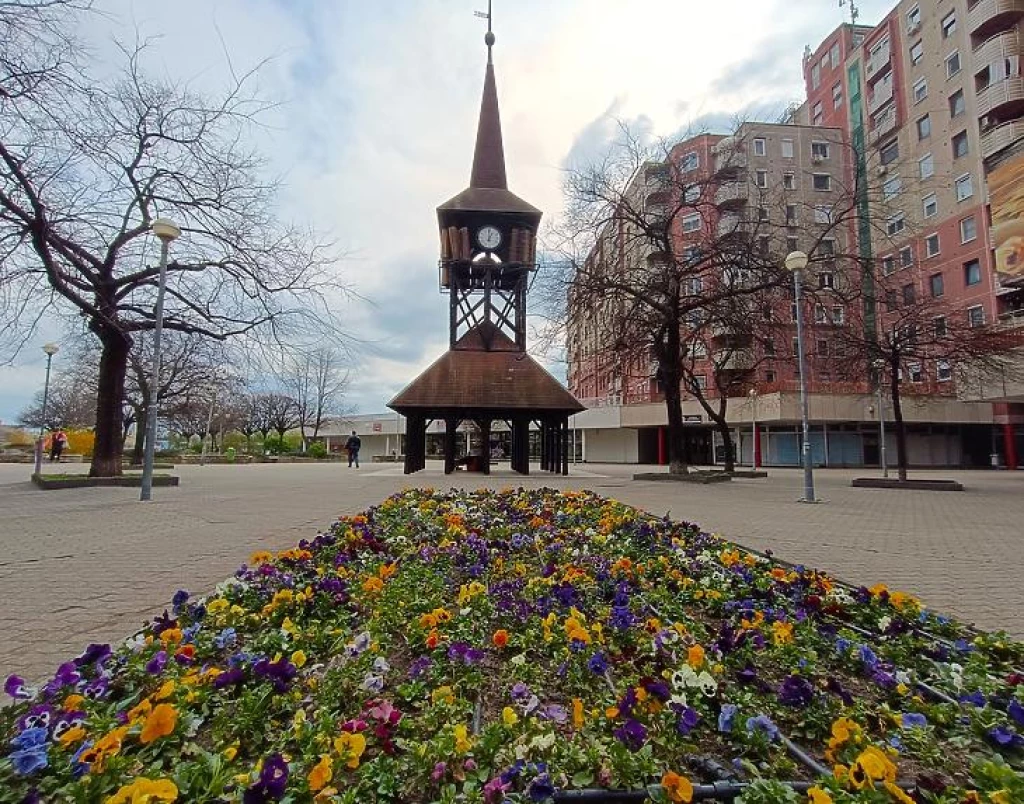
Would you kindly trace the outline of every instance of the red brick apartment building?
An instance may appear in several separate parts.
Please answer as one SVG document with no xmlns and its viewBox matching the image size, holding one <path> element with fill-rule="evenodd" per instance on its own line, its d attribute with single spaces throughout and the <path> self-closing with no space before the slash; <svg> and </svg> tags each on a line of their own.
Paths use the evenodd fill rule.
<svg viewBox="0 0 1024 804">
<path fill-rule="evenodd" d="M 903 0 L 875 27 L 842 25 L 804 56 L 806 101 L 787 124 L 745 123 L 729 136 L 705 134 L 675 145 L 663 165 L 648 165 L 635 176 L 628 192 L 645 194 L 650 204 L 662 203 L 660 186 L 650 178 L 667 168 L 700 185 L 714 179 L 715 203 L 699 218 L 677 221 L 682 247 L 694 232 L 750 219 L 778 219 L 770 238 L 786 241 L 759 244 L 778 252 L 822 246 L 872 259 L 886 284 L 906 294 L 939 297 L 971 326 L 1024 327 L 1024 78 L 1021 73 L 1023 0 Z M 1016 468 L 1024 453 L 1024 383 L 1016 374 L 967 383 L 946 360 L 904 366 L 901 389 L 911 465 Z M 575 419 L 579 457 L 591 461 L 664 462 L 666 412 L 658 382 L 647 355 L 613 356 L 599 310 L 577 310 L 571 319 L 568 345 L 570 390 L 592 408 Z M 820 466 L 878 465 L 880 458 L 879 412 L 872 382 L 844 373 L 837 328 L 850 325 L 860 311 L 820 301 L 809 310 L 805 334 L 812 427 L 812 453 Z M 730 401 L 728 416 L 740 461 L 750 463 L 755 454 L 763 465 L 797 465 L 800 453 L 798 375 L 789 336 L 748 357 L 748 390 Z M 721 444 L 703 409 L 692 398 L 684 401 L 691 461 L 711 463 L 721 460 Z M 872 188 L 842 226 L 827 226 L 825 208 L 860 186 Z M 803 281 L 824 290 L 834 281 L 827 261 L 815 263 Z M 589 260 L 622 261 L 613 237 L 602 238 Z M 784 200 L 764 210 L 765 188 L 780 188 Z M 878 298 L 879 325 L 885 326 L 892 301 Z M 724 153 L 739 170 L 735 176 L 721 170 Z M 888 455 L 896 455 L 891 426 L 886 439 Z M 881 415 L 892 420 L 887 398 Z"/>
</svg>

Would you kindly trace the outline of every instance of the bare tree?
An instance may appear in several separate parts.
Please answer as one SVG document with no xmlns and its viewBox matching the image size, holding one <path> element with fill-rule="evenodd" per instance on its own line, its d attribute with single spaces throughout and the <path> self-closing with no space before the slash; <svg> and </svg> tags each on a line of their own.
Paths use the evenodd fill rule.
<svg viewBox="0 0 1024 804">
<path fill-rule="evenodd" d="M 199 336 L 172 332 L 162 343 L 160 374 L 158 393 L 159 407 L 164 410 L 174 410 L 181 406 L 210 405 L 227 382 L 227 376 L 223 373 L 224 353 L 218 342 L 212 342 Z M 153 402 L 152 361 L 152 338 L 137 338 L 129 354 L 125 388 L 125 407 L 129 409 L 136 428 L 136 434 L 131 463 L 142 464 L 148 421 Z"/>
<path fill-rule="evenodd" d="M 302 326 L 327 324 L 330 319 L 323 294 L 340 288 L 331 269 L 335 261 L 328 247 L 305 229 L 280 223 L 275 214 L 276 182 L 264 180 L 265 162 L 247 143 L 246 133 L 268 107 L 248 90 L 254 74 L 243 75 L 223 96 L 207 97 L 167 81 L 148 78 L 142 66 L 145 47 L 126 48 L 124 72 L 109 80 L 89 80 L 87 88 L 66 87 L 18 106 L 18 114 L 0 117 L 0 239 L 5 267 L 0 279 L 3 294 L 55 304 L 58 310 L 82 315 L 100 344 L 95 450 L 90 475 L 119 475 L 125 376 L 134 339 L 155 326 L 154 310 L 158 273 L 156 240 L 149 235 L 152 222 L 158 215 L 173 218 L 184 230 L 168 267 L 164 328 L 220 340 L 243 336 L 266 342 Z"/>
<path fill-rule="evenodd" d="M 906 481 L 908 468 L 907 431 L 903 409 L 905 394 L 953 395 L 958 377 L 966 369 L 976 375 L 995 373 L 1020 375 L 1019 363 L 1011 359 L 1024 343 L 1024 334 L 1018 329 L 1006 328 L 987 320 L 983 306 L 949 301 L 945 292 L 943 275 L 923 276 L 918 272 L 878 270 L 874 282 L 880 303 L 877 332 L 870 332 L 858 321 L 837 331 L 836 341 L 844 359 L 836 362 L 837 367 L 846 367 L 848 377 L 860 379 L 865 365 L 870 366 L 873 381 L 888 389 L 893 411 L 899 481 Z M 975 265 L 980 277 L 981 265 Z"/>
<path fill-rule="evenodd" d="M 307 446 L 307 429 L 315 440 L 326 421 L 334 414 L 339 413 L 344 394 L 348 384 L 348 371 L 343 371 L 339 351 L 329 348 L 322 348 L 307 353 L 303 356 L 294 356 L 288 360 L 282 378 L 283 384 L 295 401 L 303 452 Z"/>
<path fill-rule="evenodd" d="M 18 422 L 26 427 L 35 428 L 53 429 L 57 427 L 81 429 L 93 428 L 95 413 L 95 383 L 93 374 L 74 363 L 66 372 L 53 372 L 47 401 L 45 418 L 43 414 L 43 391 L 38 392 L 30 405 L 19 414 Z"/>
<path fill-rule="evenodd" d="M 623 139 L 601 163 L 568 170 L 565 181 L 566 209 L 562 224 L 553 233 L 552 246 L 560 255 L 559 270 L 550 270 L 545 291 L 549 321 L 581 322 L 592 352 L 610 351 L 618 361 L 637 365 L 651 364 L 667 409 L 670 472 L 687 473 L 682 402 L 683 389 L 696 390 L 694 365 L 686 378 L 687 343 L 708 342 L 707 355 L 722 355 L 726 362 L 713 372 L 724 393 L 716 406 L 704 406 L 723 430 L 729 393 L 750 382 L 750 371 L 731 371 L 744 332 L 727 329 L 742 324 L 742 313 L 767 296 L 773 307 L 789 307 L 786 298 L 792 279 L 782 266 L 797 221 L 796 203 L 784 189 L 764 186 L 747 166 L 748 142 L 740 129 L 732 138 L 704 140 L 706 169 L 693 173 L 682 164 L 675 146 L 665 142 L 649 148 L 623 128 Z M 833 262 L 850 241 L 849 232 L 856 211 L 855 191 L 840 177 L 803 212 L 802 246 L 811 256 L 812 267 Z M 842 147 L 839 131 L 826 131 L 836 149 Z M 581 344 L 569 343 L 570 353 L 579 353 Z M 758 358 L 753 354 L 742 359 L 753 364 Z M 819 211 L 827 203 L 827 215 Z"/>
<path fill-rule="evenodd" d="M 280 393 L 269 393 L 262 395 L 261 401 L 271 430 L 275 431 L 282 442 L 286 433 L 299 427 L 300 421 L 298 404 L 294 398 L 286 394 Z"/>
</svg>

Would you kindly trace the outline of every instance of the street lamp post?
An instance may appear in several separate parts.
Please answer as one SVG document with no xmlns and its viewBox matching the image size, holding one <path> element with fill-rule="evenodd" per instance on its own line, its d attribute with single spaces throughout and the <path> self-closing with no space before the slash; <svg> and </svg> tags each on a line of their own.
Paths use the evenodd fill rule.
<svg viewBox="0 0 1024 804">
<path fill-rule="evenodd" d="M 44 387 L 44 392 L 39 433 L 36 441 L 34 470 L 36 475 L 41 474 L 42 460 L 48 401 L 48 391 L 50 382 L 52 358 L 59 351 L 59 347 L 55 344 L 51 343 L 47 343 L 42 348 L 47 357 L 46 371 Z"/>
<path fill-rule="evenodd" d="M 751 463 L 752 469 L 757 469 L 759 465 L 759 443 L 757 421 L 757 404 L 758 394 L 756 388 L 751 388 L 748 393 L 752 408 L 752 450 Z"/>
<path fill-rule="evenodd" d="M 801 273 L 809 263 L 807 253 L 795 251 L 786 256 L 785 267 L 793 273 L 797 332 L 797 345 L 801 400 L 803 441 L 802 446 L 802 460 L 804 479 L 804 496 L 801 501 L 807 503 L 816 503 L 814 488 L 809 420 L 807 385 L 801 302 Z"/>
<path fill-rule="evenodd" d="M 152 399 L 148 417 L 140 497 L 140 501 L 150 501 L 152 494 L 153 469 L 157 432 L 157 422 L 159 407 L 159 382 L 161 359 L 161 342 L 163 323 L 163 309 L 166 281 L 167 263 L 170 243 L 181 235 L 181 230 L 177 225 L 166 219 L 157 219 L 152 222 L 151 229 L 161 242 L 158 291 L 156 304 L 151 377 Z"/>
<path fill-rule="evenodd" d="M 882 383 L 882 372 L 887 364 L 883 359 L 878 359 L 873 362 L 873 366 L 876 371 L 876 382 L 880 439 L 880 460 L 884 479 L 889 477 L 887 462 L 885 419 L 883 402 Z"/>
</svg>

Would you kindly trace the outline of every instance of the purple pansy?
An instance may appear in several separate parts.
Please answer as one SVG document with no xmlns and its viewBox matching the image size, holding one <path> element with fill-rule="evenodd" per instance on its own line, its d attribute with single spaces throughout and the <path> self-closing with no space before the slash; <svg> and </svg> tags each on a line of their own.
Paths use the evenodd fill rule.
<svg viewBox="0 0 1024 804">
<path fill-rule="evenodd" d="M 806 677 L 798 675 L 790 675 L 784 681 L 779 692 L 779 698 L 782 703 L 795 708 L 804 708 L 810 704 L 814 696 L 814 687 Z"/>
<path fill-rule="evenodd" d="M 749 718 L 746 722 L 747 731 L 752 733 L 763 732 L 772 743 L 779 738 L 779 729 L 767 715 L 760 715 Z"/>
<path fill-rule="evenodd" d="M 623 724 L 614 730 L 614 736 L 627 747 L 630 751 L 635 752 L 640 750 L 643 746 L 647 737 L 647 729 L 643 724 L 632 718 L 628 718 Z"/>
<path fill-rule="evenodd" d="M 1015 699 L 1012 699 L 1008 707 L 1007 712 L 1011 718 L 1013 720 L 1019 725 L 1024 726 L 1024 705 Z"/>
<path fill-rule="evenodd" d="M 160 650 L 155 654 L 145 666 L 146 672 L 152 675 L 160 675 L 163 671 L 168 660 L 168 655 L 166 651 Z"/>
<path fill-rule="evenodd" d="M 26 684 L 23 678 L 15 675 L 11 675 L 7 677 L 4 686 L 4 690 L 7 695 L 15 699 L 27 699 L 31 698 L 35 695 L 36 690 Z"/>
<path fill-rule="evenodd" d="M 718 731 L 726 733 L 731 732 L 734 727 L 734 720 L 738 710 L 736 705 L 727 703 L 722 706 L 720 712 L 718 720 Z"/>
<path fill-rule="evenodd" d="M 901 716 L 901 726 L 905 729 L 917 727 L 923 728 L 927 726 L 928 722 L 925 715 L 918 713 L 903 713 Z"/>
</svg>

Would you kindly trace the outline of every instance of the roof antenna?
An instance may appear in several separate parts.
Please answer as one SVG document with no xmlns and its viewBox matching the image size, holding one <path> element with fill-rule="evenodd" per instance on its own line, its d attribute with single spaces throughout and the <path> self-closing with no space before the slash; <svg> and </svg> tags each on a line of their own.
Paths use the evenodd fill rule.
<svg viewBox="0 0 1024 804">
<path fill-rule="evenodd" d="M 859 10 L 856 4 L 856 0 L 848 0 L 850 9 L 851 24 L 856 25 L 859 17 Z M 847 0 L 839 0 L 839 7 L 843 7 L 847 5 Z"/>
<path fill-rule="evenodd" d="M 488 49 L 488 63 L 492 63 L 492 48 L 495 41 L 495 37 L 492 31 L 492 0 L 488 0 L 488 8 L 487 12 L 475 11 L 474 16 L 487 19 L 488 28 L 484 39 Z"/>
</svg>

